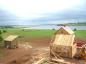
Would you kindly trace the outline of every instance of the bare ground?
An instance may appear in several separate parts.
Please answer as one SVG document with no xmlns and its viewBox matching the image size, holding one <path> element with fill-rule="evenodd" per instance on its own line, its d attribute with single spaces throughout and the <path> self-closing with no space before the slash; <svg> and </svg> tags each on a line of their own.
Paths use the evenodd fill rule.
<svg viewBox="0 0 86 64">
<path fill-rule="evenodd" d="M 20 41 L 19 48 L 15 49 L 3 49 L 3 50 L 5 54 L 3 58 L 1 59 L 0 60 L 0 64 L 33 64 L 31 63 L 37 61 L 43 57 L 45 57 L 47 53 L 48 55 L 49 53 L 49 46 L 51 39 L 52 38 L 46 37 L 44 38 L 33 38 L 35 39 L 27 38 L 20 38 Z M 79 44 L 76 45 L 79 46 L 80 43 L 81 43 L 85 44 L 86 42 L 86 40 L 81 40 L 83 39 L 76 38 L 75 40 L 78 44 L 79 42 Z M 70 63 L 72 64 L 79 64 L 77 63 L 73 63 L 76 62 L 75 60 Z"/>
</svg>

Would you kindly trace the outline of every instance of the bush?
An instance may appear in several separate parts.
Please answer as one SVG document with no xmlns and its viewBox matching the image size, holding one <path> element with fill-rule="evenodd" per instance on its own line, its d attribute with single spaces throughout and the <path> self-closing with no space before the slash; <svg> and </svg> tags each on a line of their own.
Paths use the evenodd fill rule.
<svg viewBox="0 0 86 64">
<path fill-rule="evenodd" d="M 74 32 L 75 31 L 78 29 L 74 28 Z"/>
<path fill-rule="evenodd" d="M 0 29 L 0 34 L 1 36 L 2 32 Z"/>
<path fill-rule="evenodd" d="M 56 30 L 54 28 L 51 30 Z"/>
<path fill-rule="evenodd" d="M 0 36 L 0 48 L 4 46 L 3 39 L 1 35 Z"/>
<path fill-rule="evenodd" d="M 3 33 L 6 33 L 7 31 L 8 30 L 3 30 Z"/>
</svg>

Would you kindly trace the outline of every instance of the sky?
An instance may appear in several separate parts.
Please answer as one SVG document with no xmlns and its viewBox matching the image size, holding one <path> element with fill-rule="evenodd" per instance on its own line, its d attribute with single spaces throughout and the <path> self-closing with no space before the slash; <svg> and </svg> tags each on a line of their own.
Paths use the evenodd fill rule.
<svg viewBox="0 0 86 64">
<path fill-rule="evenodd" d="M 54 24 L 63 23 L 74 22 L 78 22 L 78 21 L 80 22 L 85 21 L 86 15 L 86 0 L 0 0 L 0 25 L 30 25 L 45 24 Z"/>
</svg>

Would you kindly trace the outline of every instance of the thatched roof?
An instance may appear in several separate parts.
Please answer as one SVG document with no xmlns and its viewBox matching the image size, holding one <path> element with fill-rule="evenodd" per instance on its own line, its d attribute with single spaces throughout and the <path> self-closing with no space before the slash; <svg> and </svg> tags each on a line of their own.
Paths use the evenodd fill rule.
<svg viewBox="0 0 86 64">
<path fill-rule="evenodd" d="M 66 26 L 64 26 L 60 28 L 55 34 L 70 34 L 68 35 L 73 34 L 74 34 L 73 30 Z"/>
<path fill-rule="evenodd" d="M 56 36 L 54 41 L 53 44 L 58 45 L 68 46 L 72 46 L 74 43 L 74 39 L 75 35 L 67 35 L 61 34 L 63 35 L 59 34 L 57 35 Z"/>
<path fill-rule="evenodd" d="M 8 41 L 13 41 L 14 40 L 19 36 L 15 35 L 11 35 L 9 36 L 5 39 L 3 40 Z"/>
</svg>

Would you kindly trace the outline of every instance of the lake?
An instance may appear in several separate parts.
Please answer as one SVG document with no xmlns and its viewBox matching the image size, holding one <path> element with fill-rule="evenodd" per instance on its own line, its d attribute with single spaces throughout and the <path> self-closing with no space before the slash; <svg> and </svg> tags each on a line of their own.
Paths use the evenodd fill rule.
<svg viewBox="0 0 86 64">
<path fill-rule="evenodd" d="M 50 25 L 46 25 L 44 26 L 35 26 L 31 27 L 29 26 L 23 29 L 58 29 L 62 26 Z M 73 30 L 75 28 L 78 30 L 86 30 L 86 26 L 68 26 Z"/>
</svg>

